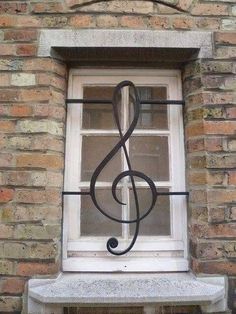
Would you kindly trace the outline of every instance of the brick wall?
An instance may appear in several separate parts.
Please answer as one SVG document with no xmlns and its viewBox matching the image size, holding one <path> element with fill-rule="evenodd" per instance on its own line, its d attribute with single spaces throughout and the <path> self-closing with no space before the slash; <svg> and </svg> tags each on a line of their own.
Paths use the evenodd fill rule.
<svg viewBox="0 0 236 314">
<path fill-rule="evenodd" d="M 236 311 L 235 299 L 236 273 L 236 155 L 236 75 L 236 0 L 167 0 L 187 12 L 180 12 L 165 6 L 142 1 L 108 1 L 76 9 L 75 4 L 81 0 L 55 1 L 22 1 L 0 1 L 0 72 L 0 117 L 0 198 L 1 206 L 0 253 L 1 295 L 0 312 L 20 312 L 22 307 L 22 295 L 26 281 L 33 276 L 44 276 L 56 274 L 60 269 L 61 214 L 62 216 L 61 195 L 63 176 L 65 117 L 65 96 L 67 77 L 67 65 L 51 58 L 37 58 L 37 48 L 40 29 L 45 28 L 112 28 L 174 30 L 210 30 L 214 32 L 214 58 L 210 60 L 197 60 L 183 66 L 183 83 L 186 106 L 185 114 L 188 187 L 191 193 L 189 203 L 189 225 L 191 265 L 194 272 L 210 274 L 227 274 L 229 278 L 229 306 Z"/>
</svg>

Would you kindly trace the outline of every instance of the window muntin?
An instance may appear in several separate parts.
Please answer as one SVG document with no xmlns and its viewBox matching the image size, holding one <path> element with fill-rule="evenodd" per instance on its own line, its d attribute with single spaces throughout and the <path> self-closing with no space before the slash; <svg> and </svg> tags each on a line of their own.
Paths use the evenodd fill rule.
<svg viewBox="0 0 236 314">
<path fill-rule="evenodd" d="M 140 118 L 137 127 L 127 145 L 133 169 L 139 170 L 152 178 L 160 190 L 184 191 L 183 135 L 181 110 L 180 106 L 152 105 L 146 104 L 142 105 Z M 66 167 L 65 190 L 84 191 L 89 188 L 90 178 L 97 165 L 105 156 L 119 139 L 112 114 L 112 106 L 107 104 L 70 104 L 68 109 Z M 96 210 L 88 196 L 70 196 L 65 198 L 65 221 L 67 225 L 65 258 L 84 256 L 85 252 L 88 258 L 96 256 L 108 256 L 106 249 L 106 242 L 110 236 L 116 236 L 120 241 L 119 249 L 125 248 L 130 243 L 134 227 L 127 224 L 121 225 L 110 221 Z M 138 88 L 141 99 L 180 99 L 181 95 L 179 75 L 178 71 L 159 71 L 79 70 L 71 71 L 69 98 L 102 99 L 111 99 L 115 85 L 125 79 L 133 81 Z M 152 214 L 146 220 L 141 222 L 139 237 L 133 249 L 127 256 L 132 257 L 140 256 L 144 254 L 152 258 L 157 255 L 172 258 L 178 257 L 186 260 L 186 242 L 185 201 L 184 197 L 165 197 L 159 198 Z M 126 162 L 120 151 L 108 165 L 98 180 L 97 186 L 101 204 L 111 214 L 123 219 L 132 217 L 133 201 L 131 184 L 128 179 L 119 185 L 119 192 L 126 206 L 121 206 L 115 202 L 111 196 L 111 187 L 113 179 L 122 171 L 127 170 Z M 132 114 L 132 109 L 129 105 L 129 91 L 125 87 L 120 98 L 119 113 L 123 132 L 128 128 Z M 141 199 L 141 204 L 147 206 L 149 199 L 149 192 L 146 184 L 136 177 L 136 183 Z M 97 221 L 103 227 L 99 229 Z M 72 137 L 68 135 L 68 129 Z M 187 264 L 183 263 L 185 269 Z"/>
</svg>

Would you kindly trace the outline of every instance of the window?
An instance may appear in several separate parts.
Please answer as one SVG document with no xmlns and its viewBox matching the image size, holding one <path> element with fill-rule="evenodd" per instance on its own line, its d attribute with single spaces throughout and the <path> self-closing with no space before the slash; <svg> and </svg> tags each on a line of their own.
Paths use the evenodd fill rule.
<svg viewBox="0 0 236 314">
<path fill-rule="evenodd" d="M 155 206 L 151 213 L 141 221 L 139 235 L 135 244 L 131 251 L 122 256 L 113 256 L 106 249 L 107 240 L 111 237 L 116 237 L 119 241 L 117 251 L 126 249 L 130 245 L 135 229 L 134 224 L 121 224 L 113 221 L 102 215 L 93 204 L 91 196 L 85 194 L 89 191 L 91 177 L 96 167 L 119 141 L 119 134 L 113 117 L 112 106 L 106 103 L 102 104 L 84 103 L 69 103 L 67 111 L 66 154 L 65 169 L 65 191 L 76 191 L 85 192 L 84 195 L 64 195 L 64 220 L 63 271 L 184 271 L 188 269 L 186 246 L 186 201 L 185 196 L 159 196 Z M 158 191 L 170 191 L 181 192 L 185 190 L 185 172 L 182 115 L 182 108 L 178 105 L 154 105 L 147 103 L 151 99 L 181 99 L 181 80 L 179 71 L 161 70 L 135 70 L 121 69 L 117 70 L 99 69 L 75 69 L 70 71 L 69 90 L 68 97 L 76 99 L 112 99 L 115 86 L 122 81 L 127 80 L 132 81 L 138 89 L 139 98 L 146 101 L 142 106 L 137 126 L 132 135 L 126 143 L 127 150 L 133 169 L 144 173 L 154 181 Z M 134 197 L 131 183 L 128 177 L 124 178 L 118 183 L 117 196 L 126 205 L 121 205 L 114 200 L 111 191 L 112 183 L 118 174 L 128 169 L 123 150 L 121 148 L 114 158 L 109 162 L 99 176 L 96 185 L 96 196 L 101 207 L 110 215 L 122 219 L 134 219 Z M 130 104 L 131 90 L 128 86 L 121 91 L 118 103 L 119 118 L 123 134 L 128 129 L 133 117 L 133 108 Z M 141 179 L 137 177 L 135 181 L 139 199 L 141 216 L 150 205 L 151 194 L 147 184 Z"/>
</svg>

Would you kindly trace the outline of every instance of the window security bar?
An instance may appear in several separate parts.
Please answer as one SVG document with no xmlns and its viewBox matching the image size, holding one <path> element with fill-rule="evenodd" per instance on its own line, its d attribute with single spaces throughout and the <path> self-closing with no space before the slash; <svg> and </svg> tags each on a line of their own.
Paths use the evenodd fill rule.
<svg viewBox="0 0 236 314">
<path fill-rule="evenodd" d="M 113 237 L 109 238 L 106 245 L 107 249 L 111 254 L 119 256 L 124 255 L 132 249 L 138 237 L 140 224 L 142 220 L 150 214 L 154 207 L 159 196 L 163 195 L 170 196 L 170 195 L 175 196 L 181 195 L 188 196 L 190 192 L 158 192 L 153 180 L 140 171 L 133 170 L 126 145 L 126 141 L 130 138 L 138 122 L 140 111 L 140 104 L 165 104 L 184 105 L 184 101 L 174 100 L 150 100 L 140 101 L 136 86 L 130 81 L 123 81 L 115 87 L 112 101 L 106 100 L 94 100 L 72 99 L 67 99 L 67 103 L 81 103 L 112 104 L 113 108 L 113 113 L 116 125 L 119 132 L 120 140 L 100 163 L 94 171 L 90 183 L 90 187 L 88 192 L 66 191 L 62 192 L 63 196 L 68 195 L 90 195 L 94 205 L 104 216 L 113 221 L 123 224 L 135 224 L 135 230 L 132 241 L 125 250 L 116 250 L 119 244 L 118 238 Z M 105 167 L 118 152 L 122 148 L 129 169 L 120 173 L 113 181 L 111 190 L 114 200 L 121 205 L 127 205 L 118 199 L 117 192 L 117 188 L 120 181 L 129 176 L 131 183 L 135 201 L 136 219 L 119 219 L 105 212 L 98 202 L 96 196 L 96 184 L 98 177 Z M 134 116 L 128 129 L 125 134 L 123 134 L 119 118 L 118 108 L 119 98 L 119 94 L 124 87 L 128 87 L 133 91 L 133 95 L 131 98 L 131 103 L 133 106 L 134 112 Z M 149 187 L 152 195 L 151 204 L 144 214 L 140 215 L 140 206 L 137 188 L 135 184 L 135 177 L 144 180 Z"/>
<path fill-rule="evenodd" d="M 140 100 L 139 104 L 140 102 L 141 106 L 142 104 L 161 105 L 185 105 L 185 102 L 181 100 Z M 83 103 L 84 104 L 111 104 L 112 106 L 112 100 L 103 100 L 93 99 L 95 100 L 89 99 L 67 99 L 66 102 L 68 104 L 72 104 L 74 103 L 79 104 Z"/>
</svg>

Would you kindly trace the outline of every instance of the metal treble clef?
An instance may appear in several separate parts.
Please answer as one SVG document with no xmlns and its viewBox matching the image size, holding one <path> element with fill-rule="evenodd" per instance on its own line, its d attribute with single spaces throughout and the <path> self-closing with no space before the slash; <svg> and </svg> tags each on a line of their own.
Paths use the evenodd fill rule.
<svg viewBox="0 0 236 314">
<path fill-rule="evenodd" d="M 122 255 L 131 250 L 135 243 L 139 232 L 140 221 L 146 217 L 152 210 L 156 202 L 157 196 L 158 194 L 155 185 L 151 179 L 141 172 L 133 170 L 131 164 L 126 146 L 126 142 L 132 134 L 137 124 L 140 112 L 140 101 L 136 87 L 131 81 L 123 81 L 117 85 L 114 91 L 112 102 L 114 118 L 119 132 L 120 140 L 97 167 L 92 176 L 90 186 L 90 193 L 92 201 L 98 210 L 106 217 L 116 222 L 128 224 L 136 224 L 133 238 L 128 248 L 122 251 L 113 250 L 119 246 L 117 238 L 113 237 L 107 240 L 107 250 L 114 255 Z M 105 167 L 108 162 L 113 158 L 120 149 L 122 148 L 128 165 L 128 170 L 120 173 L 114 180 L 112 184 L 112 194 L 117 203 L 124 205 L 126 205 L 118 199 L 116 192 L 118 183 L 125 177 L 130 177 L 132 187 L 134 196 L 136 211 L 136 219 L 128 220 L 119 219 L 108 214 L 104 211 L 98 203 L 96 197 L 96 182 L 99 175 Z M 128 85 L 130 89 L 133 89 L 134 98 L 132 102 L 134 111 L 134 116 L 129 128 L 123 136 L 117 107 L 119 92 Z M 144 180 L 150 188 L 152 195 L 152 201 L 150 206 L 142 216 L 140 216 L 140 209 L 137 191 L 135 183 L 134 177 L 138 177 Z"/>
</svg>

